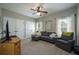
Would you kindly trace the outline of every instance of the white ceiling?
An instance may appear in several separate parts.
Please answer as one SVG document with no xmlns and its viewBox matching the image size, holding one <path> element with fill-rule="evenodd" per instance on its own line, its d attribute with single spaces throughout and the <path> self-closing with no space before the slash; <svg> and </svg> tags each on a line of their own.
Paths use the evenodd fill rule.
<svg viewBox="0 0 79 59">
<path fill-rule="evenodd" d="M 16 12 L 27 16 L 35 18 L 39 18 L 41 16 L 39 16 L 35 14 L 36 15 L 33 15 L 31 14 L 35 12 L 29 9 L 33 7 L 37 4 L 35 3 L 0 3 L 0 7 L 3 8 Z M 69 8 L 73 7 L 77 4 L 73 3 L 44 3 L 43 5 L 45 10 L 48 11 L 48 15 L 54 13 L 65 10 Z"/>
</svg>

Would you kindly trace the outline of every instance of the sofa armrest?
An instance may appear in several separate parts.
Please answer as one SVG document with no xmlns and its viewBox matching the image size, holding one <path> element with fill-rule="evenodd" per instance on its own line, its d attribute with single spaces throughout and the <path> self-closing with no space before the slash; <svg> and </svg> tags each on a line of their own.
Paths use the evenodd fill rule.
<svg viewBox="0 0 79 59">
<path fill-rule="evenodd" d="M 74 46 L 75 40 L 68 40 L 68 45 L 73 46 Z"/>
</svg>

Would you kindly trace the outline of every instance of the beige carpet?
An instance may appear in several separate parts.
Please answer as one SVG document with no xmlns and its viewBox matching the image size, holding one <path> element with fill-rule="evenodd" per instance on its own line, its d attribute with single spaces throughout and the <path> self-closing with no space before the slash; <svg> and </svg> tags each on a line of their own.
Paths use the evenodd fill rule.
<svg viewBox="0 0 79 59">
<path fill-rule="evenodd" d="M 75 53 L 71 52 L 73 53 L 69 53 L 57 47 L 53 44 L 47 42 L 41 41 L 31 41 L 26 43 L 26 40 L 24 40 L 23 42 L 22 40 L 21 53 L 23 55 L 71 55 Z"/>
</svg>

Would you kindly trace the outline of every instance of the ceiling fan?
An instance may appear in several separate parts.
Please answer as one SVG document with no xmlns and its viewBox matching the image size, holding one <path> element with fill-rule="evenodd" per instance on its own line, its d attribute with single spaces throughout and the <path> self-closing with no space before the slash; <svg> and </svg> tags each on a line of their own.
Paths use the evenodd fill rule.
<svg viewBox="0 0 79 59">
<path fill-rule="evenodd" d="M 32 8 L 30 9 L 36 12 L 31 14 L 33 15 L 36 14 L 40 16 L 46 15 L 48 12 L 44 10 L 43 9 L 43 4 L 39 3 L 41 4 L 36 5 L 35 8 Z"/>
</svg>

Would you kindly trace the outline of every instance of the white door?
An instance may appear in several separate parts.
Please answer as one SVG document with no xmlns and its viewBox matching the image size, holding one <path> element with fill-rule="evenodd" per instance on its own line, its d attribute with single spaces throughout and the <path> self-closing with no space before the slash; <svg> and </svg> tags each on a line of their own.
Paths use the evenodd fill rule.
<svg viewBox="0 0 79 59">
<path fill-rule="evenodd" d="M 16 34 L 19 38 L 24 39 L 24 20 L 21 20 L 17 19 L 16 24 Z"/>
<path fill-rule="evenodd" d="M 35 23 L 30 21 L 27 21 L 26 24 L 26 38 L 31 38 L 31 35 L 34 33 L 35 29 Z"/>
</svg>

